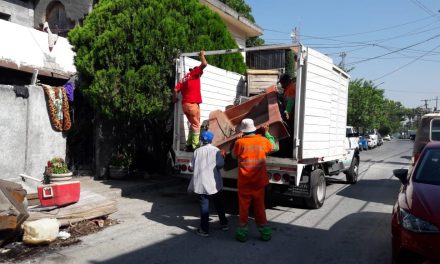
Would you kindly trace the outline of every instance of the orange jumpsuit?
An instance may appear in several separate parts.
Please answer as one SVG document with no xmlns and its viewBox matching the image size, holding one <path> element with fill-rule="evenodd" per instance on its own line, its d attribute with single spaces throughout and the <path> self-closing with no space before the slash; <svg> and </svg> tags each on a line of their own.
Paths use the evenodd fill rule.
<svg viewBox="0 0 440 264">
<path fill-rule="evenodd" d="M 238 190 L 239 204 L 240 226 L 246 226 L 248 222 L 249 210 L 250 204 L 253 203 L 256 225 L 262 226 L 267 224 L 264 201 L 265 193 L 265 186 L 269 184 L 266 166 L 266 155 L 272 151 L 273 149 L 272 143 L 266 138 L 260 135 L 251 134 L 238 139 L 235 143 L 232 155 L 238 159 L 238 165 L 239 169 L 238 174 Z"/>
<path fill-rule="evenodd" d="M 293 111 L 293 106 L 295 101 L 296 91 L 296 83 L 294 82 L 290 82 L 288 86 L 284 89 L 284 97 L 285 111 L 287 111 L 290 115 Z"/>
</svg>

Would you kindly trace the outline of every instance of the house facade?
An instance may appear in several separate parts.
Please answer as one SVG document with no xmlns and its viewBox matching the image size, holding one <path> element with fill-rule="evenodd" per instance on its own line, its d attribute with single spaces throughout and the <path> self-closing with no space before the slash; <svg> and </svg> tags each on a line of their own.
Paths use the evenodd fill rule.
<svg viewBox="0 0 440 264">
<path fill-rule="evenodd" d="M 200 4 L 201 3 L 206 6 L 211 10 L 217 13 L 223 21 L 234 38 L 240 48 L 246 47 L 246 39 L 253 37 L 257 37 L 263 35 L 263 29 L 254 23 L 253 23 L 236 11 L 220 1 L 216 0 L 200 0 Z"/>
</svg>

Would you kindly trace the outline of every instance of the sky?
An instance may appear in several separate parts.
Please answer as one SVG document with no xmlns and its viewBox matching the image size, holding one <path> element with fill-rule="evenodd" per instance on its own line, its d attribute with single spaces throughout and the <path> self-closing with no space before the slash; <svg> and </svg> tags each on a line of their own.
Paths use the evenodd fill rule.
<svg viewBox="0 0 440 264">
<path fill-rule="evenodd" d="M 428 106 L 430 108 L 440 105 L 440 0 L 339 0 L 335 1 L 323 0 L 291 1 L 285 0 L 244 0 L 252 9 L 252 13 L 258 26 L 264 30 L 263 38 L 266 44 L 292 43 L 291 32 L 297 28 L 300 43 L 330 56 L 336 65 L 341 62 L 341 53 L 345 53 L 345 68 L 352 69 L 349 73 L 353 79 L 360 79 L 371 80 L 378 89 L 384 90 L 384 96 L 388 99 L 401 102 L 405 107 L 411 108 Z"/>
</svg>

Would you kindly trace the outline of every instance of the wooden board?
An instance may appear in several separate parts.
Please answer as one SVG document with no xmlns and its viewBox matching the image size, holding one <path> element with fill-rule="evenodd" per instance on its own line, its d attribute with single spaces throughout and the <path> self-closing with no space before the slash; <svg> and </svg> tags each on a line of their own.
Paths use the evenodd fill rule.
<svg viewBox="0 0 440 264">
<path fill-rule="evenodd" d="M 249 94 L 259 94 L 263 92 L 267 88 L 274 85 L 277 85 L 278 79 L 278 72 L 276 71 L 267 71 L 269 70 L 261 71 L 255 71 L 255 70 L 251 72 L 249 70 L 247 73 L 247 81 Z"/>
<path fill-rule="evenodd" d="M 4 180 L 0 180 L 0 245 L 7 241 L 15 236 L 15 234 L 20 227 L 23 222 L 28 218 L 28 214 L 25 207 L 23 203 L 26 192 L 20 184 L 19 184 Z"/>
<path fill-rule="evenodd" d="M 99 194 L 87 190 L 80 193 L 80 199 L 77 203 L 47 211 L 42 211 L 38 212 L 32 211 L 31 212 L 32 208 L 30 208 L 28 221 L 32 221 L 44 218 L 57 218 L 60 222 L 62 227 L 64 226 L 84 220 L 91 219 L 108 215 L 117 211 L 117 201 L 109 199 Z"/>
</svg>

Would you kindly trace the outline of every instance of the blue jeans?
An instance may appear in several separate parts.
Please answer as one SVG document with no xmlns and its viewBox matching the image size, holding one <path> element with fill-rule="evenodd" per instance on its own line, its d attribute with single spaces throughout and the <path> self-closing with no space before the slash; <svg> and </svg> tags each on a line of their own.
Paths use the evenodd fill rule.
<svg viewBox="0 0 440 264">
<path fill-rule="evenodd" d="M 228 220 L 226 219 L 225 212 L 223 204 L 223 195 L 221 191 L 217 193 L 212 195 L 201 194 L 199 195 L 200 215 L 201 220 L 200 224 L 200 228 L 205 232 L 209 233 L 209 200 L 213 200 L 212 201 L 219 217 L 221 226 L 222 225 L 224 225 L 228 224 Z"/>
</svg>

